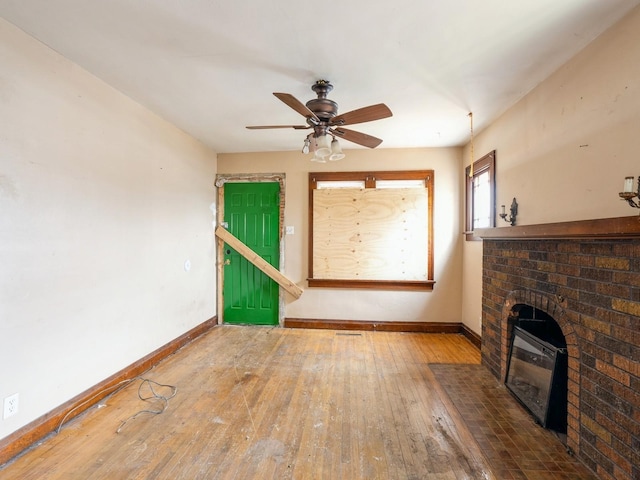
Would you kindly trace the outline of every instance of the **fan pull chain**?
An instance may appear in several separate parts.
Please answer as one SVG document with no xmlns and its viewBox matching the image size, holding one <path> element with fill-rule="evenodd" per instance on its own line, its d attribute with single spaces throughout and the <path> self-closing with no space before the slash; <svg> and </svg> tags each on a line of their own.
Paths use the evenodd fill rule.
<svg viewBox="0 0 640 480">
<path fill-rule="evenodd" d="M 468 115 L 470 119 L 470 160 L 471 160 L 469 177 L 473 177 L 474 152 L 473 133 L 473 114 L 471 111 Z"/>
</svg>

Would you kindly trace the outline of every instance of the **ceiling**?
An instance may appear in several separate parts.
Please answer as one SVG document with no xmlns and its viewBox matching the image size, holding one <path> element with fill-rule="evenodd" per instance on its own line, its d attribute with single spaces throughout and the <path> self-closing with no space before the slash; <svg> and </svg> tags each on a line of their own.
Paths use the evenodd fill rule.
<svg viewBox="0 0 640 480">
<path fill-rule="evenodd" d="M 473 112 L 474 131 L 480 131 L 605 30 L 639 4 L 640 0 L 396 0 L 392 1 L 352 0 L 320 2 L 289 0 L 0 0 L 0 16 L 55 50 L 220 153 L 300 150 L 307 132 L 290 129 L 246 130 L 245 125 L 304 124 L 304 118 L 272 95 L 272 91 L 290 93 L 303 103 L 317 96 L 310 87 L 318 79 L 330 80 L 335 89 L 327 96 L 338 103 L 340 113 L 383 102 L 393 111 L 393 117 L 348 128 L 384 139 L 380 148 L 461 146 L 469 140 L 469 112 Z M 346 141 L 343 148 L 363 148 Z"/>
</svg>

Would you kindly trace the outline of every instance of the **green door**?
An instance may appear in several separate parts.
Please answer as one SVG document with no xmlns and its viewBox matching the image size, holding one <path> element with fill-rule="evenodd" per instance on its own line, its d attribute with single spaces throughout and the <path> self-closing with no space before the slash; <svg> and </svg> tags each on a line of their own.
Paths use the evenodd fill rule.
<svg viewBox="0 0 640 480">
<path fill-rule="evenodd" d="M 224 215 L 230 232 L 274 267 L 279 269 L 279 182 L 261 182 L 259 183 L 224 183 Z M 223 293 L 224 303 L 224 323 L 245 324 L 274 325 L 278 324 L 279 285 L 229 246 L 225 243 L 224 248 Z"/>
</svg>

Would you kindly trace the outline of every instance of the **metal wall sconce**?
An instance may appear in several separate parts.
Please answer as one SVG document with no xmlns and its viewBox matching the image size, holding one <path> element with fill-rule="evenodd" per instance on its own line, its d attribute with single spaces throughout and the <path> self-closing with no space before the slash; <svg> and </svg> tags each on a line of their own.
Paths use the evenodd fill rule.
<svg viewBox="0 0 640 480">
<path fill-rule="evenodd" d="M 625 177 L 624 187 L 624 191 L 619 193 L 620 199 L 626 200 L 631 207 L 636 208 L 640 208 L 640 203 L 633 200 L 637 197 L 640 201 L 640 175 L 637 180 L 638 184 L 637 187 L 637 191 L 633 192 L 633 185 L 634 177 L 630 176 Z"/>
<path fill-rule="evenodd" d="M 508 218 L 505 212 L 505 205 L 502 205 L 502 211 L 499 215 L 502 219 L 511 224 L 511 226 L 516 226 L 516 219 L 518 211 L 518 205 L 514 196 L 512 203 L 510 207 L 510 214 Z"/>
</svg>

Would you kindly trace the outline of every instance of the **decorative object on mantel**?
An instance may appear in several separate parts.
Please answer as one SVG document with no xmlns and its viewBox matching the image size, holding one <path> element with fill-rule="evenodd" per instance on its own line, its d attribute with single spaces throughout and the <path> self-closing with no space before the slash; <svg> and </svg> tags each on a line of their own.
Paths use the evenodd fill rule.
<svg viewBox="0 0 640 480">
<path fill-rule="evenodd" d="M 619 193 L 619 195 L 622 199 L 627 201 L 630 206 L 636 208 L 640 208 L 640 201 L 639 202 L 632 200 L 637 197 L 640 200 L 640 175 L 638 178 L 638 182 L 637 191 L 633 192 L 633 185 L 634 177 L 630 176 L 625 177 L 624 187 L 624 191 Z"/>
<path fill-rule="evenodd" d="M 511 224 L 511 226 L 516 226 L 516 219 L 518 211 L 518 206 L 515 196 L 510 207 L 510 214 L 508 220 L 505 211 L 505 205 L 502 205 L 502 211 L 499 215 L 502 219 Z"/>
<path fill-rule="evenodd" d="M 506 240 L 525 239 L 536 240 L 553 238 L 562 239 L 586 238 L 611 239 L 618 239 L 627 238 L 640 239 L 640 216 L 633 216 L 586 220 L 517 226 L 510 228 L 489 228 L 477 229 L 473 232 L 482 239 L 499 239 Z"/>
</svg>

